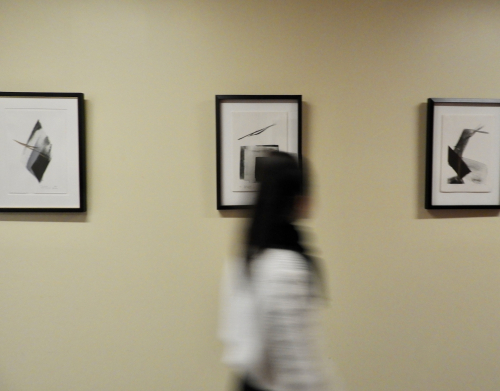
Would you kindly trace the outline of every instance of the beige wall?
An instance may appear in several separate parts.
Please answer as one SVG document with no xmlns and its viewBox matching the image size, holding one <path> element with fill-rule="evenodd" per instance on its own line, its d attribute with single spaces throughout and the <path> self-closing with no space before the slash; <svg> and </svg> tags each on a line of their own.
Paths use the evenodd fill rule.
<svg viewBox="0 0 500 391">
<path fill-rule="evenodd" d="M 327 351 L 337 362 L 351 391 L 497 391 L 500 387 L 499 355 L 500 345 L 500 220 L 497 212 L 428 212 L 423 209 L 425 123 L 425 102 L 428 97 L 500 98 L 500 4 L 497 0 L 465 1 L 175 0 L 38 1 L 4 0 L 0 2 L 0 90 L 8 91 L 84 92 L 87 100 L 89 211 L 86 215 L 0 214 L 0 391 L 228 390 L 230 374 L 220 363 L 221 346 L 215 337 L 218 283 L 223 259 L 229 255 L 241 223 L 237 213 L 219 214 L 215 209 L 215 133 L 214 94 L 303 94 L 305 154 L 311 161 L 316 175 L 316 215 L 309 223 L 325 264 L 331 299 L 326 325 Z"/>
</svg>

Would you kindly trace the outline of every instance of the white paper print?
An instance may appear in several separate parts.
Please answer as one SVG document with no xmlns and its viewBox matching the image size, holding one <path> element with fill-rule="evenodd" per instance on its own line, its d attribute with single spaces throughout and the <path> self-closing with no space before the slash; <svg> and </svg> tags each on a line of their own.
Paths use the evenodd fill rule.
<svg viewBox="0 0 500 391">
<path fill-rule="evenodd" d="M 258 180 L 261 173 L 262 163 L 270 151 L 275 150 L 287 151 L 288 143 L 288 112 L 232 112 L 233 144 L 233 191 L 256 191 L 258 188 Z"/>
<path fill-rule="evenodd" d="M 442 115 L 442 122 L 441 174 L 440 185 L 441 192 L 452 193 L 487 193 L 492 191 L 492 179 L 491 175 L 492 167 L 492 140 L 497 139 L 493 133 L 497 131 L 495 127 L 495 117 L 488 115 Z"/>
<path fill-rule="evenodd" d="M 68 185 L 67 139 L 66 130 L 66 110 L 37 109 L 6 109 L 6 130 L 7 136 L 5 142 L 10 144 L 5 150 L 7 154 L 4 169 L 8 171 L 9 182 L 7 188 L 7 194 L 66 194 Z"/>
</svg>

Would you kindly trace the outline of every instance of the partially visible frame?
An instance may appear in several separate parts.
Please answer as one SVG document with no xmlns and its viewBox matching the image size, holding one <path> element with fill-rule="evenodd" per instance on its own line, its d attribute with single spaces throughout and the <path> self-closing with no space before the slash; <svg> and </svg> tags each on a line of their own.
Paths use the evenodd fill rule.
<svg viewBox="0 0 500 391">
<path fill-rule="evenodd" d="M 425 209 L 500 209 L 500 99 L 453 99 L 431 98 L 428 101 L 427 126 L 427 152 Z"/>
<path fill-rule="evenodd" d="M 217 175 L 217 209 L 242 209 L 251 207 L 256 194 L 261 163 L 270 150 L 279 150 L 293 154 L 301 162 L 301 139 L 302 95 L 216 95 Z"/>
<path fill-rule="evenodd" d="M 84 97 L 83 93 L 46 93 L 0 92 L 0 212 L 86 212 L 86 179 Z"/>
</svg>

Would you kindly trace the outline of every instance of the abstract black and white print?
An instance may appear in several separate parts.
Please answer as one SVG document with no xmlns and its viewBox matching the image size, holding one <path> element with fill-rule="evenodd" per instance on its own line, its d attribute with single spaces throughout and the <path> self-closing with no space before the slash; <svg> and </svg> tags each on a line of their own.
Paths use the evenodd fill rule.
<svg viewBox="0 0 500 391">
<path fill-rule="evenodd" d="M 233 138 L 233 169 L 234 170 L 232 191 L 256 191 L 258 187 L 259 176 L 261 175 L 262 164 L 271 150 L 275 150 L 288 151 L 288 137 L 287 133 L 288 119 L 288 112 L 232 112 Z"/>
<path fill-rule="evenodd" d="M 489 171 L 492 159 L 492 134 L 495 130 L 494 125 L 494 117 L 486 115 L 444 115 L 442 125 L 442 149 L 441 192 L 454 193 L 491 192 L 492 186 Z"/>
<path fill-rule="evenodd" d="M 25 144 L 15 139 L 14 141 L 25 147 L 23 151 L 23 161 L 26 161 L 26 167 L 28 171 L 34 175 L 38 182 L 42 182 L 43 176 L 51 160 L 51 153 L 52 145 L 48 137 L 45 133 L 39 120 L 37 121 L 29 138 Z"/>
<path fill-rule="evenodd" d="M 63 194 L 67 192 L 68 169 L 66 143 L 66 116 L 64 110 L 29 110 L 18 109 L 14 110 L 6 110 L 8 131 L 7 140 L 9 144 L 6 150 L 8 155 L 6 161 L 8 165 L 4 167 L 8 172 L 7 178 L 9 178 L 8 189 L 9 194 Z"/>
<path fill-rule="evenodd" d="M 265 161 L 270 151 L 279 151 L 279 145 L 256 145 L 254 146 L 242 146 L 240 151 L 240 180 L 242 180 L 251 183 L 256 183 L 260 181 Z"/>
</svg>

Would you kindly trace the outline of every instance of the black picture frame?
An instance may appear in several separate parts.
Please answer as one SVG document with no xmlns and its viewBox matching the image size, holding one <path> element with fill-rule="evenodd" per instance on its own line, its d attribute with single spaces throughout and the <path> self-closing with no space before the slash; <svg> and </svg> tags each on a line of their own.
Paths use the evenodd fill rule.
<svg viewBox="0 0 500 391">
<path fill-rule="evenodd" d="M 425 209 L 500 209 L 500 99 L 491 99 L 429 98 L 427 102 L 426 176 Z"/>
<path fill-rule="evenodd" d="M 247 209 L 252 207 L 257 185 L 255 177 L 258 173 L 259 163 L 268 150 L 279 150 L 293 154 L 301 163 L 302 155 L 302 95 L 216 95 L 216 144 L 217 174 L 217 210 L 234 209 Z"/>
<path fill-rule="evenodd" d="M 87 207 L 84 93 L 0 92 L 0 212 L 86 212 Z"/>
</svg>

